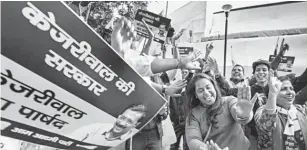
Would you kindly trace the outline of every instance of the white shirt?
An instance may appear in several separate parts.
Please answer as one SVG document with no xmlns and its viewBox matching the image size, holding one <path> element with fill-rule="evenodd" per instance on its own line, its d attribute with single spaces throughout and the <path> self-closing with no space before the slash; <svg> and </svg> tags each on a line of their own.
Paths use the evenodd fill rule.
<svg viewBox="0 0 307 150">
<path fill-rule="evenodd" d="M 151 64 L 155 58 L 155 57 L 144 54 L 140 55 L 140 53 L 132 50 L 127 50 L 129 51 L 125 52 L 124 58 L 126 62 L 142 76 L 144 77 L 148 76 L 152 76 L 154 75 L 151 69 Z"/>
</svg>

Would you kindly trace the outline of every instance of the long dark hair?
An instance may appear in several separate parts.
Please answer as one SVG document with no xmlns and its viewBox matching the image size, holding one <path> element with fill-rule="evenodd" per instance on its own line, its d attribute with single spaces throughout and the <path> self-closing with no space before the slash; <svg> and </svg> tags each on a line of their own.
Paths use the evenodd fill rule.
<svg viewBox="0 0 307 150">
<path fill-rule="evenodd" d="M 198 106 L 198 105 L 202 105 L 200 101 L 195 95 L 195 84 L 198 80 L 202 79 L 206 79 L 210 81 L 213 85 L 216 92 L 216 99 L 213 105 L 209 106 L 205 113 L 207 114 L 207 122 L 209 126 L 211 122 L 213 126 L 214 127 L 218 128 L 218 122 L 216 118 L 217 116 L 218 115 L 222 113 L 222 98 L 221 93 L 217 84 L 216 81 L 209 76 L 205 74 L 201 73 L 199 73 L 195 75 L 189 83 L 186 90 L 187 94 L 188 106 L 189 114 L 188 112 L 189 123 L 189 125 L 192 118 L 190 118 L 195 116 L 192 113 L 192 109 Z"/>
</svg>

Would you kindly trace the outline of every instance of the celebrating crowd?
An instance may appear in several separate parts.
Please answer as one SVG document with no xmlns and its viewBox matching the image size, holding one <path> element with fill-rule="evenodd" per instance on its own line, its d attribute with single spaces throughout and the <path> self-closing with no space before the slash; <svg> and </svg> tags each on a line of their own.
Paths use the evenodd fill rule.
<svg viewBox="0 0 307 150">
<path fill-rule="evenodd" d="M 140 131 L 132 137 L 110 149 L 119 150 L 127 149 L 138 150 L 177 150 L 181 149 L 186 150 L 307 150 L 307 69 L 299 76 L 278 76 L 277 67 L 289 46 L 283 38 L 278 55 L 271 62 L 259 59 L 252 64 L 253 76 L 246 78 L 243 65 L 237 64 L 231 69 L 231 79 L 225 79 L 219 71 L 217 61 L 209 55 L 214 49 L 213 43 L 208 44 L 201 50 L 196 49 L 186 57 L 181 57 L 175 41 L 183 34 L 184 30 L 176 33 L 174 28 L 169 29 L 165 43 L 158 47 L 162 53 L 161 56 L 157 56 L 152 44 L 155 36 L 144 20 L 143 23 L 147 30 L 149 36 L 146 44 L 140 53 L 134 50 L 133 45 L 138 42 L 132 17 L 123 16 L 115 21 L 111 37 L 111 47 L 156 90 L 163 95 L 168 102 L 158 115 L 154 118 Z M 129 134 L 129 130 L 139 125 L 141 119 L 146 115 L 146 105 L 128 107 L 120 116 L 111 130 L 102 133 L 103 137 L 89 132 L 90 126 L 74 133 L 81 141 L 94 139 L 96 144 L 107 139 L 119 139 L 125 135 Z M 165 58 L 165 53 L 170 50 L 173 54 L 173 58 Z M 166 124 L 171 126 L 165 131 Z M 130 120 L 128 114 L 134 114 Z M 40 149 L 51 149 L 46 146 Z M 99 125 L 94 128 L 100 130 Z M 164 137 L 174 138 L 169 139 Z"/>
<path fill-rule="evenodd" d="M 276 69 L 289 46 L 283 40 L 281 44 L 280 51 L 276 58 L 271 62 L 259 59 L 252 64 L 253 72 L 253 76 L 249 79 L 244 76 L 244 67 L 238 64 L 233 67 L 231 74 L 231 78 L 227 80 L 220 74 L 215 59 L 209 56 L 210 53 L 214 48 L 211 44 L 207 44 L 205 57 L 200 50 L 196 50 L 191 54 L 182 58 L 174 55 L 174 58 L 157 58 L 147 55 L 150 54 L 149 50 L 143 50 L 148 53 L 135 54 L 134 58 L 124 56 L 129 53 L 131 44 L 135 36 L 132 21 L 126 18 L 121 18 L 116 24 L 113 31 L 111 43 L 112 47 L 124 57 L 127 62 L 139 72 L 145 78 L 149 76 L 154 80 L 148 82 L 169 100 L 169 116 L 173 125 L 174 131 L 166 131 L 176 133 L 176 143 L 169 143 L 171 149 L 179 149 L 181 136 L 183 139 L 183 149 L 187 149 L 196 150 L 200 149 L 217 150 L 221 149 L 240 150 L 256 149 L 289 150 L 302 150 L 307 149 L 307 117 L 306 98 L 307 68 L 302 75 L 296 77 L 290 76 L 278 76 Z M 137 134 L 132 139 L 132 149 L 165 149 L 165 145 L 162 145 L 164 134 L 160 122 L 168 117 L 168 110 L 164 111 L 153 120 Z M 168 50 L 172 50 L 174 54 L 178 55 L 178 50 L 175 45 L 176 40 L 183 32 L 174 35 L 174 28 L 168 32 L 168 38 L 165 45 L 161 46 L 163 52 Z M 181 76 L 177 79 L 172 76 L 170 70 L 177 69 Z M 152 41 L 153 36 L 147 27 L 150 36 L 148 41 Z M 198 65 L 192 61 L 199 61 Z"/>
</svg>

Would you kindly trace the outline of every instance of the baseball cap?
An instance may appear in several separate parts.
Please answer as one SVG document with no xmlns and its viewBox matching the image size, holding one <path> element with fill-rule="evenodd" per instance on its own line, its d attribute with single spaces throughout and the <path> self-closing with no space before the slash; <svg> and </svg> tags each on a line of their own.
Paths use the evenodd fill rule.
<svg viewBox="0 0 307 150">
<path fill-rule="evenodd" d="M 269 68 L 267 69 L 271 69 L 271 65 L 269 61 L 261 59 L 258 60 L 252 63 L 254 64 L 252 64 L 253 70 L 253 75 L 255 72 L 255 70 L 258 65 L 265 65 Z"/>
</svg>

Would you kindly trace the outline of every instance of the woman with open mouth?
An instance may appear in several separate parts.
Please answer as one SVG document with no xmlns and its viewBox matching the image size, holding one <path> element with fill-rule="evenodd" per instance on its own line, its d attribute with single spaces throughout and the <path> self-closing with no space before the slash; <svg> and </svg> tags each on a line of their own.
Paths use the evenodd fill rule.
<svg viewBox="0 0 307 150">
<path fill-rule="evenodd" d="M 269 94 L 267 102 L 265 105 L 258 108 L 255 114 L 256 127 L 258 132 L 258 150 L 307 150 L 307 109 L 306 105 L 292 105 L 296 95 L 293 87 L 288 77 L 279 77 L 278 80 L 274 77 L 272 71 L 270 71 L 268 86 L 269 84 Z"/>
<path fill-rule="evenodd" d="M 244 134 L 241 124 L 246 124 L 253 118 L 253 114 L 252 110 L 258 94 L 251 99 L 251 91 L 249 86 L 245 86 L 241 88 L 238 88 L 238 98 L 231 96 L 222 97 L 216 81 L 206 74 L 200 73 L 194 76 L 187 86 L 187 97 L 189 102 L 188 115 L 186 121 L 186 125 L 185 129 L 187 144 L 190 150 L 209 149 L 213 149 L 209 147 L 216 144 L 224 150 L 228 148 L 231 150 L 246 150 L 250 147 L 250 143 Z M 207 143 L 210 141 L 211 145 Z"/>
</svg>

